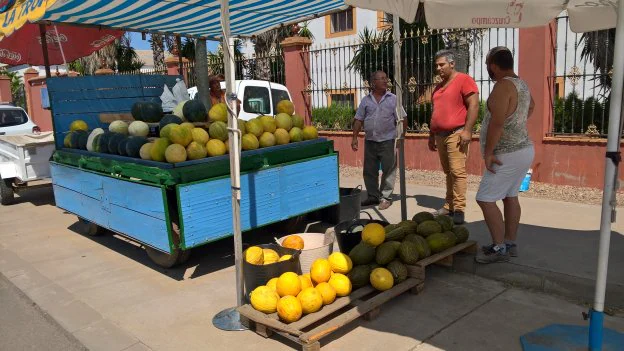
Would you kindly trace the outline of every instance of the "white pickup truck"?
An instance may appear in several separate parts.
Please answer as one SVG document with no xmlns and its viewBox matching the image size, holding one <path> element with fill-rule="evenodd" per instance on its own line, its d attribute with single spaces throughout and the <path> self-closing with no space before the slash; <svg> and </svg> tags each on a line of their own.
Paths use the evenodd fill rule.
<svg viewBox="0 0 624 351">
<path fill-rule="evenodd" d="M 7 205 L 13 201 L 15 191 L 21 190 L 27 186 L 30 188 L 50 185 L 50 168 L 49 161 L 55 149 L 54 138 L 52 132 L 39 133 L 39 127 L 34 124 L 28 115 L 23 109 L 10 105 L 0 105 L 0 204 Z"/>
<path fill-rule="evenodd" d="M 241 110 L 238 117 L 244 120 L 249 120 L 260 115 L 270 115 L 272 116 L 277 114 L 275 110 L 277 103 L 282 100 L 292 100 L 288 89 L 283 85 L 267 81 L 259 80 L 236 80 L 235 87 L 238 98 L 242 102 L 241 106 Z M 190 87 L 188 91 L 190 98 L 194 99 L 197 93 L 197 87 Z M 225 91 L 225 82 L 221 82 L 221 88 Z"/>
</svg>

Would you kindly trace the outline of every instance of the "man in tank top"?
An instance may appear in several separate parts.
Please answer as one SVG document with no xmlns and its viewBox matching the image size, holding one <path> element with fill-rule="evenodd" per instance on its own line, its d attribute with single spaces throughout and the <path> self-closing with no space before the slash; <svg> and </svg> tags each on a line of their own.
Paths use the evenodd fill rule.
<svg viewBox="0 0 624 351">
<path fill-rule="evenodd" d="M 520 185 L 533 161 L 534 155 L 533 144 L 528 136 L 527 121 L 533 111 L 534 103 L 526 83 L 515 74 L 513 68 L 514 62 L 512 54 L 507 47 L 496 47 L 489 52 L 485 62 L 491 79 L 496 82 L 487 102 L 487 112 L 483 120 L 480 133 L 481 151 L 484 159 L 485 169 L 476 197 L 478 203 L 482 210 L 492 238 L 492 244 L 482 247 L 482 253 L 475 259 L 481 263 L 507 262 L 510 256 L 517 256 L 516 238 L 521 211 L 518 195 Z M 495 202 L 502 200 L 504 205 L 504 217 Z"/>
</svg>

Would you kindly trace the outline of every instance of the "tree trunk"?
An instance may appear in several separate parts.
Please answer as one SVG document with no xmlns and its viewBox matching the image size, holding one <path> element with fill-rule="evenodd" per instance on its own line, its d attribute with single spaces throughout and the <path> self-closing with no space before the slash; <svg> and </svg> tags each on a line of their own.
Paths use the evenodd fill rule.
<svg viewBox="0 0 624 351">
<path fill-rule="evenodd" d="M 195 47 L 195 70 L 197 86 L 198 91 L 199 99 L 206 107 L 206 108 L 210 108 L 209 90 L 208 63 L 208 59 L 206 41 L 205 39 L 197 39 Z"/>
<path fill-rule="evenodd" d="M 271 80 L 271 74 L 270 59 L 267 57 L 256 57 L 255 62 L 256 60 L 256 68 L 255 72 L 256 76 L 254 79 L 263 80 Z"/>
<path fill-rule="evenodd" d="M 164 38 L 162 35 L 152 34 L 151 41 L 151 46 L 153 53 L 154 65 L 154 69 L 158 71 L 159 70 L 166 70 L 166 67 L 164 53 Z"/>
</svg>

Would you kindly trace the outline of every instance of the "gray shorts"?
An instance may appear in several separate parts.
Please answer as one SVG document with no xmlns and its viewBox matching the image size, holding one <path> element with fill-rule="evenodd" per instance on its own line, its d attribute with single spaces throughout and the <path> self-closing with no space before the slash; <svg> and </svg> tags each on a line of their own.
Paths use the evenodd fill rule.
<svg viewBox="0 0 624 351">
<path fill-rule="evenodd" d="M 534 159 L 534 147 L 532 146 L 514 152 L 496 155 L 502 165 L 498 165 L 494 164 L 493 167 L 496 173 L 492 173 L 485 168 L 476 197 L 476 201 L 489 202 L 495 202 L 510 197 L 517 197 L 518 195 L 520 186 Z"/>
</svg>

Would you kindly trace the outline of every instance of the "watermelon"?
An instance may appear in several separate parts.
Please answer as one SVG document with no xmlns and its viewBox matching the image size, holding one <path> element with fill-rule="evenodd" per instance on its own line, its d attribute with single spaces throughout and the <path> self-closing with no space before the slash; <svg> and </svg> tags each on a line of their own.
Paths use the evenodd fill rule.
<svg viewBox="0 0 624 351">
<path fill-rule="evenodd" d="M 100 134 L 98 139 L 96 140 L 95 147 L 96 152 L 103 153 L 109 153 L 108 148 L 108 143 L 113 133 L 109 132 L 105 132 L 101 134 Z"/>
<path fill-rule="evenodd" d="M 85 149 L 86 151 L 86 145 L 88 140 L 89 134 L 89 133 L 83 130 L 76 130 L 72 132 L 71 131 L 70 143 L 70 147 L 74 149 Z"/>
<path fill-rule="evenodd" d="M 138 136 L 132 136 L 127 139 L 126 144 L 125 154 L 130 157 L 136 158 L 140 158 L 140 150 L 143 145 L 147 143 L 148 143 L 148 139 L 144 137 Z"/>
<path fill-rule="evenodd" d="M 131 109 L 131 113 L 135 120 L 142 121 L 150 123 L 156 123 L 160 121 L 163 115 L 162 106 L 158 103 L 146 101 L 138 101 L 133 104 Z"/>
<path fill-rule="evenodd" d="M 208 118 L 208 114 L 206 108 L 203 103 L 197 100 L 190 100 L 184 104 L 183 109 L 183 114 L 186 120 L 193 122 L 206 122 Z"/>
<path fill-rule="evenodd" d="M 126 151 L 126 145 L 129 137 L 125 136 L 124 137 L 119 143 L 117 146 L 117 154 L 121 155 L 122 156 L 127 156 Z"/>
<path fill-rule="evenodd" d="M 179 125 L 183 122 L 181 118 L 177 116 L 171 114 L 167 114 L 160 120 L 159 125 L 160 129 L 164 128 L 167 124 L 175 124 Z"/>
<path fill-rule="evenodd" d="M 119 145 L 123 140 L 126 137 L 122 134 L 116 133 L 110 133 L 112 134 L 108 141 L 108 150 L 110 154 L 119 154 Z"/>
</svg>

